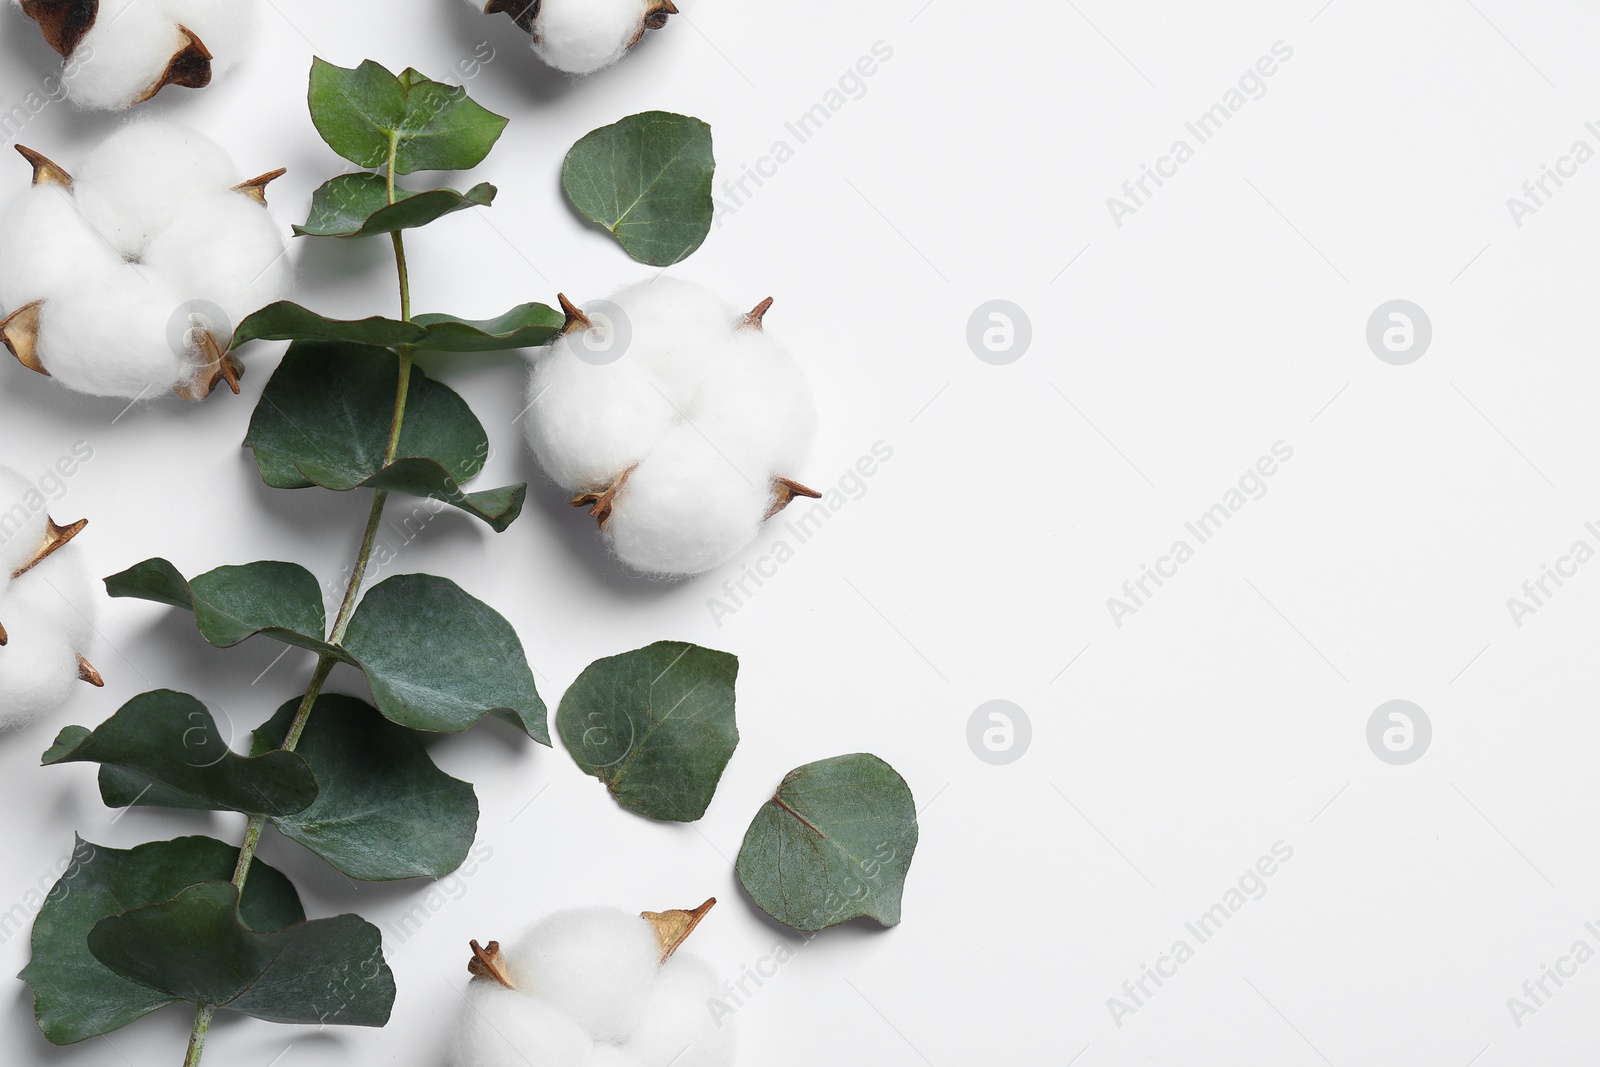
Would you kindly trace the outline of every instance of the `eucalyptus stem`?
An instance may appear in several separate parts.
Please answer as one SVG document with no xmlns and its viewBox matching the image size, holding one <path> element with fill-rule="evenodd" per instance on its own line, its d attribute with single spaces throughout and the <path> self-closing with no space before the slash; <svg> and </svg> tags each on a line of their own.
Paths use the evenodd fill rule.
<svg viewBox="0 0 1600 1067">
<path fill-rule="evenodd" d="M 197 1010 L 196 1018 L 188 1045 L 183 1067 L 196 1067 L 200 1064 L 207 1032 L 215 1011 L 214 1007 L 209 1005 L 201 1005 Z"/>
<path fill-rule="evenodd" d="M 387 492 L 378 489 L 374 496 L 352 572 L 326 642 L 338 648 L 347 633 L 370 562 L 387 499 Z M 331 652 L 322 654 L 279 750 L 293 752 L 300 741 L 320 693 L 340 658 Z M 385 452 L 385 466 L 397 457 L 403 423 L 413 360 L 412 346 L 398 348 L 398 378 L 395 405 Z M 261 815 L 251 815 L 248 820 L 231 884 L 242 894 L 267 820 Z M 198 1007 L 183 1067 L 199 1067 L 205 1040 L 216 1007 L 203 1004 Z M 402 320 L 411 321 L 411 301 L 409 277 L 403 239 L 399 232 L 392 233 L 398 276 Z M 386 178 L 389 205 L 395 204 L 394 164 L 397 139 L 391 138 Z"/>
</svg>

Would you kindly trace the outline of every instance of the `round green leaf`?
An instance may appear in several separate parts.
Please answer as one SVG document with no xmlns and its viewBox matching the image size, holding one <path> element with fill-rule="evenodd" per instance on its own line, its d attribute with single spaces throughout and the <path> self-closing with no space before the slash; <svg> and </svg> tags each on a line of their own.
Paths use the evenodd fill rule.
<svg viewBox="0 0 1600 1067">
<path fill-rule="evenodd" d="M 519 637 L 502 616 L 446 579 L 428 575 L 396 575 L 368 591 L 352 618 L 343 646 L 366 672 L 378 710 L 389 720 L 416 730 L 453 733 L 467 729 L 488 713 L 508 716 L 540 744 L 550 745 L 545 706 L 538 693 Z"/>
<path fill-rule="evenodd" d="M 362 167 L 378 167 L 387 161 L 392 133 L 399 127 L 405 116 L 405 95 L 397 78 L 380 64 L 370 60 L 353 69 L 341 68 L 314 57 L 309 81 L 308 104 L 313 122 L 325 142 L 338 154 Z"/>
<path fill-rule="evenodd" d="M 647 264 L 664 267 L 685 259 L 704 242 L 714 217 L 712 186 L 715 167 L 710 126 L 700 120 L 667 112 L 647 112 L 591 132 L 572 146 L 563 165 L 563 187 L 571 203 L 584 217 L 611 232 L 631 257 Z"/>
<path fill-rule="evenodd" d="M 277 931 L 260 932 L 244 924 L 239 908 L 239 891 L 228 881 L 214 880 L 190 886 L 169 900 L 103 918 L 88 931 L 88 947 L 95 959 L 112 972 L 176 999 L 235 1011 L 270 1021 L 286 1023 L 383 1026 L 388 1020 L 395 994 L 393 976 L 383 958 L 379 930 L 357 916 L 346 915 L 294 924 Z"/>
<path fill-rule="evenodd" d="M 183 807 L 236 811 L 271 816 L 286 816 L 305 810 L 318 795 L 318 783 L 305 759 L 290 752 L 267 752 L 250 759 L 231 752 L 208 709 L 194 697 L 167 689 L 136 696 L 92 733 L 76 726 L 63 730 L 41 761 L 47 766 L 73 762 L 93 762 L 112 767 L 165 787 L 162 796 L 180 793 L 186 801 Z"/>
<path fill-rule="evenodd" d="M 851 754 L 809 764 L 787 774 L 773 798 L 759 811 L 746 834 L 737 863 L 740 880 L 754 902 L 768 915 L 800 931 L 815 931 L 866 915 L 886 927 L 900 923 L 904 880 L 919 838 L 916 811 L 910 788 L 892 766 L 870 754 Z"/>
<path fill-rule="evenodd" d="M 262 478 L 274 488 L 295 489 L 315 485 L 338 491 L 369 488 L 439 499 L 502 531 L 518 517 L 525 500 L 526 484 L 473 493 L 466 492 L 461 485 L 480 471 L 489 453 L 487 435 L 465 401 L 457 393 L 412 367 L 405 416 L 395 462 L 384 464 L 399 375 L 399 357 L 388 349 L 301 341 L 292 345 L 266 387 L 254 413 L 244 444 L 253 450 Z"/>
<path fill-rule="evenodd" d="M 32 933 L 32 959 L 19 976 L 33 988 L 35 1017 L 43 1034 L 54 1044 L 71 1044 L 118 1029 L 180 998 L 118 975 L 99 962 L 90 952 L 86 938 L 102 918 L 171 899 L 187 886 L 232 877 L 239 849 L 210 838 L 195 836 L 119 850 L 77 839 L 68 867 L 39 909 Z M 294 888 L 280 872 L 257 859 L 240 902 L 240 917 L 252 930 L 277 930 L 306 920 Z"/>
<path fill-rule="evenodd" d="M 562 698 L 556 722 L 565 747 L 582 770 L 604 782 L 621 807 L 646 817 L 666 821 L 695 821 L 703 816 L 740 738 L 735 719 L 735 686 L 739 662 L 734 655 L 680 642 L 660 642 L 632 652 L 596 661 L 585 670 Z"/>
<path fill-rule="evenodd" d="M 366 882 L 447 875 L 461 866 L 475 838 L 479 808 L 472 786 L 438 770 L 421 739 L 412 731 L 390 723 L 367 703 L 348 696 L 324 695 L 319 698 L 295 751 L 307 761 L 321 788 L 312 805 L 291 815 L 273 819 L 279 831 L 316 853 L 346 875 Z M 270 722 L 255 732 L 253 751 L 264 753 L 280 747 L 301 700 L 287 702 Z"/>
</svg>

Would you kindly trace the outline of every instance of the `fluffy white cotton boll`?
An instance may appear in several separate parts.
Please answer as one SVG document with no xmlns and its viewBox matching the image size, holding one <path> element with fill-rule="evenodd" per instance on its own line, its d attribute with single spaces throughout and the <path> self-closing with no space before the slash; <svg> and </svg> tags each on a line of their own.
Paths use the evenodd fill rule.
<svg viewBox="0 0 1600 1067">
<path fill-rule="evenodd" d="M 234 67 L 244 55 L 256 26 L 257 4 L 254 0 L 159 0 L 170 19 L 194 33 L 211 53 L 211 71 L 213 78 L 220 77 Z"/>
<path fill-rule="evenodd" d="M 80 107 L 105 110 L 127 108 L 145 96 L 161 79 L 173 58 L 187 43 L 174 20 L 153 0 L 101 0 L 94 24 L 73 53 L 80 58 L 71 77 L 64 79 L 69 99 Z"/>
<path fill-rule="evenodd" d="M 534 24 L 534 51 L 548 64 L 568 73 L 581 75 L 595 72 L 613 64 L 622 57 L 644 29 L 644 21 L 653 4 L 645 0 L 544 0 Z"/>
<path fill-rule="evenodd" d="M 645 572 L 669 577 L 699 574 L 728 560 L 755 539 L 773 496 L 769 482 L 748 477 L 696 429 L 685 424 L 668 433 L 629 476 L 613 502 L 612 514 L 604 529 L 613 551 L 626 565 Z"/>
<path fill-rule="evenodd" d="M 0 600 L 0 625 L 7 625 L 8 618 L 14 616 L 32 627 L 43 627 L 63 635 L 71 648 L 78 650 L 86 650 L 93 635 L 99 604 L 96 587 L 82 554 L 68 546 L 53 553 L 14 581 Z"/>
<path fill-rule="evenodd" d="M 0 729 L 27 725 L 64 703 L 79 680 L 77 654 L 63 634 L 49 627 L 32 625 L 30 619 L 0 616 L 0 623 L 8 630 L 8 643 L 0 648 Z"/>
<path fill-rule="evenodd" d="M 241 180 L 227 154 L 218 145 L 192 129 L 159 121 L 129 124 L 114 133 L 89 156 L 72 186 L 75 201 L 84 218 L 127 258 L 140 258 L 155 235 L 204 197 L 230 188 Z"/>
<path fill-rule="evenodd" d="M 639 1017 L 659 967 L 661 948 L 652 926 L 637 915 L 605 908 L 560 911 L 539 922 L 506 955 L 514 984 L 519 992 L 547 1001 L 575 1020 L 594 1039 L 618 1044 L 627 1039 Z"/>
<path fill-rule="evenodd" d="M 811 388 L 799 365 L 763 330 L 743 329 L 734 333 L 696 395 L 690 419 L 723 451 L 738 458 L 738 466 L 754 477 L 768 479 L 797 471 L 808 458 L 816 436 L 818 416 Z"/>
<path fill-rule="evenodd" d="M 596 1044 L 586 1059 L 582 1061 L 580 1067 L 644 1067 L 643 1062 L 622 1049 L 610 1044 Z"/>
<path fill-rule="evenodd" d="M 25 304 L 51 296 L 65 286 L 74 284 L 84 270 L 110 267 L 122 262 L 119 252 L 91 226 L 86 225 L 68 190 L 53 184 L 30 185 L 10 202 L 0 220 L 0 310 L 0 316 Z"/>
<path fill-rule="evenodd" d="M 472 981 L 465 994 L 467 1000 L 450 1057 L 452 1067 L 580 1067 L 595 1045 L 592 1037 L 568 1014 L 551 1004 L 492 982 Z"/>
<path fill-rule="evenodd" d="M 192 372 L 193 360 L 168 338 L 173 315 L 186 301 L 152 271 L 122 264 L 109 270 L 86 274 L 75 289 L 48 299 L 40 310 L 39 352 L 52 376 L 66 387 L 92 396 L 157 397 Z"/>
<path fill-rule="evenodd" d="M 627 316 L 629 338 L 622 359 L 647 369 L 673 404 L 681 411 L 691 406 L 700 388 L 743 315 L 701 285 L 663 277 L 655 281 L 636 284 L 620 291 L 611 301 Z"/>
<path fill-rule="evenodd" d="M 0 467 L 0 590 L 9 583 L 11 575 L 31 561 L 45 540 L 49 521 L 45 506 L 45 499 L 33 482 L 8 468 Z"/>
<path fill-rule="evenodd" d="M 652 377 L 625 355 L 614 362 L 596 366 L 580 357 L 585 335 L 578 333 L 565 335 L 538 357 L 529 379 L 529 405 L 525 426 L 528 439 L 545 472 L 568 492 L 604 491 L 626 470 L 640 462 L 654 444 L 678 420 L 678 414 Z"/>
<path fill-rule="evenodd" d="M 691 956 L 675 955 L 662 966 L 646 1007 L 625 1049 L 644 1067 L 728 1067 L 734 1060 L 735 1030 L 725 1018 L 720 1028 L 708 1005 L 719 998 L 717 977 L 708 964 Z"/>
<path fill-rule="evenodd" d="M 213 325 L 225 339 L 245 316 L 288 295 L 293 276 L 283 239 L 269 214 L 252 198 L 230 189 L 198 198 L 150 242 L 142 263 L 160 273 L 190 300 L 213 303 L 221 308 L 228 322 Z"/>
</svg>

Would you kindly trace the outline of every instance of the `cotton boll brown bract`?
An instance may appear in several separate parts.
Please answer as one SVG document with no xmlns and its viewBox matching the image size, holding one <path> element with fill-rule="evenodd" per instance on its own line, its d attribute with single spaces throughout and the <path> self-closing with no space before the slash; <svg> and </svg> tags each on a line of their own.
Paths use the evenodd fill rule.
<svg viewBox="0 0 1600 1067">
<path fill-rule="evenodd" d="M 590 507 L 616 556 L 632 569 L 654 576 L 681 577 L 702 573 L 730 559 L 755 539 L 763 522 L 799 495 L 818 495 L 792 479 L 810 453 L 818 423 L 813 395 L 799 366 L 763 328 L 770 299 L 744 315 L 696 284 L 660 279 L 624 289 L 605 305 L 618 348 L 603 367 L 584 364 L 579 345 L 599 326 L 562 296 L 569 317 L 563 334 L 539 357 L 530 379 L 528 439 L 547 474 L 566 490 L 580 492 L 571 503 Z"/>
<path fill-rule="evenodd" d="M 77 178 L 35 152 L 21 150 L 35 169 L 34 185 L 0 214 L 0 340 L 25 367 L 56 378 L 65 387 L 93 395 L 140 399 L 170 393 L 200 400 L 224 380 L 237 393 L 238 361 L 226 351 L 234 327 L 249 314 L 287 294 L 292 278 L 283 237 L 265 209 L 264 186 L 282 171 L 242 182 L 223 149 L 191 129 L 154 122 L 130 124 L 111 136 L 86 159 Z"/>
<path fill-rule="evenodd" d="M 472 941 L 471 982 L 450 1056 L 450 1067 L 667 1067 L 681 1052 L 681 1067 L 728 1067 L 733 1063 L 734 1040 L 731 1028 L 717 1029 L 706 1002 L 716 995 L 716 979 L 708 966 L 677 951 L 716 902 L 711 899 L 693 911 L 629 914 L 614 909 L 592 908 L 558 912 L 537 924 L 505 952 L 493 941 L 485 948 Z"/>
<path fill-rule="evenodd" d="M 80 107 L 107 110 L 122 109 L 147 100 L 169 84 L 200 89 L 232 67 L 242 56 L 250 39 L 256 15 L 256 0 L 79 0 L 25 5 L 19 0 L 16 5 L 37 21 L 47 41 L 63 58 L 62 81 L 68 98 Z"/>
</svg>

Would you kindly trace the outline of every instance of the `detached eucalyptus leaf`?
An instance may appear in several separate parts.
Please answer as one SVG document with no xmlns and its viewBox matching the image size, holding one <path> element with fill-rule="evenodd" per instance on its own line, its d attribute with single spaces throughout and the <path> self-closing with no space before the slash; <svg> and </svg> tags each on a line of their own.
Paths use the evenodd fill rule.
<svg viewBox="0 0 1600 1067">
<path fill-rule="evenodd" d="M 420 574 L 395 576 L 369 590 L 355 612 L 343 645 L 365 670 L 379 711 L 388 719 L 412 729 L 435 732 L 460 732 L 492 712 L 509 718 L 540 744 L 550 745 L 545 706 L 538 694 L 521 642 L 512 626 L 499 614 L 446 579 Z"/>
<path fill-rule="evenodd" d="M 563 188 L 574 207 L 586 218 L 611 232 L 632 258 L 654 266 L 668 266 L 684 260 L 704 242 L 714 218 L 712 187 L 715 167 L 710 126 L 700 120 L 667 112 L 646 112 L 591 132 L 572 146 L 563 165 Z"/>
<path fill-rule="evenodd" d="M 413 321 L 426 329 L 427 335 L 420 347 L 453 352 L 484 352 L 545 346 L 560 334 L 566 322 L 566 314 L 539 303 L 524 303 L 498 317 L 487 320 L 468 320 L 442 314 L 423 314 L 415 316 Z"/>
<path fill-rule="evenodd" d="M 487 183 L 477 185 L 464 194 L 447 188 L 418 192 L 397 188 L 395 205 L 388 204 L 387 183 L 380 174 L 362 173 L 341 175 L 327 182 L 314 193 L 310 213 L 304 226 L 292 227 L 296 235 L 347 238 L 361 238 L 425 226 L 447 215 L 471 208 L 491 205 L 498 190 Z"/>
<path fill-rule="evenodd" d="M 579 768 L 603 782 L 621 807 L 650 819 L 693 822 L 703 816 L 740 738 L 735 719 L 735 686 L 739 663 L 736 656 L 681 642 L 660 642 L 636 651 L 596 661 L 585 670 L 562 697 L 556 723 L 564 744 Z"/>
<path fill-rule="evenodd" d="M 104 580 L 110 597 L 142 599 L 193 611 L 201 634 L 209 644 L 222 648 L 232 647 L 257 634 L 319 653 L 335 651 L 325 642 L 326 620 L 321 589 L 315 577 L 301 566 L 282 562 L 262 562 L 218 568 L 188 582 L 170 562 L 156 557 Z"/>
<path fill-rule="evenodd" d="M 870 754 L 851 754 L 808 764 L 789 773 L 749 827 L 737 861 L 738 877 L 755 904 L 774 919 L 802 931 L 816 931 L 866 915 L 886 927 L 899 924 L 904 881 L 919 838 L 916 811 L 910 788 L 888 763 Z"/>
<path fill-rule="evenodd" d="M 419 877 L 441 877 L 455 871 L 465 859 L 476 834 L 479 806 L 472 786 L 439 771 L 416 733 L 386 721 L 371 705 L 351 697 L 325 694 L 318 698 L 296 751 L 309 765 L 322 789 L 309 807 L 273 821 L 280 832 L 314 852 L 349 877 L 369 882 Z M 301 700 L 287 702 L 269 723 L 255 731 L 252 752 L 265 753 L 280 747 Z"/>
<path fill-rule="evenodd" d="M 426 331 L 416 324 L 382 317 L 371 317 L 359 320 L 336 320 L 327 318 L 289 301 L 279 301 L 263 308 L 246 317 L 235 330 L 229 347 L 237 348 L 253 340 L 298 340 L 336 342 L 382 347 L 419 344 L 426 338 Z"/>
<path fill-rule="evenodd" d="M 244 445 L 253 450 L 260 473 L 270 487 L 289 489 L 319 486 L 337 491 L 369 488 L 439 499 L 502 531 L 519 516 L 527 495 L 525 483 L 471 494 L 461 486 L 480 472 L 490 450 L 481 424 L 460 395 L 412 367 L 404 421 L 395 462 L 384 464 L 399 377 L 399 357 L 386 349 L 301 341 L 291 347 L 266 387 L 253 415 Z"/>
<path fill-rule="evenodd" d="M 102 918 L 88 931 L 88 949 L 99 963 L 116 974 L 176 999 L 244 1013 L 264 1020 L 285 1023 L 384 1026 L 396 995 L 392 974 L 383 959 L 379 930 L 357 916 L 349 915 L 297 923 L 276 931 L 260 932 L 246 925 L 239 908 L 239 892 L 229 881 L 214 880 L 187 887 L 171 899 Z"/>
<path fill-rule="evenodd" d="M 287 816 L 307 809 L 318 796 L 318 784 L 307 761 L 293 752 L 267 752 L 250 759 L 232 752 L 206 707 L 190 695 L 162 689 L 135 697 L 93 732 L 75 726 L 63 730 L 41 761 L 47 766 L 73 762 L 95 762 L 165 787 L 161 795 L 181 794 L 185 807 L 235 811 L 270 816 Z"/>
<path fill-rule="evenodd" d="M 317 59 L 313 60 L 308 98 L 312 118 L 320 135 L 333 150 L 361 167 L 374 168 L 393 160 L 395 173 L 406 174 L 421 170 L 463 170 L 478 166 L 493 147 L 508 121 L 472 101 L 463 88 L 433 81 L 409 68 L 398 77 L 371 59 L 350 70 Z"/>
<path fill-rule="evenodd" d="M 142 845 L 130 850 L 120 850 L 78 839 L 67 868 L 39 909 L 32 934 L 32 958 L 19 977 L 33 988 L 35 1017 L 42 1032 L 52 1042 L 61 1046 L 111 1032 L 181 998 L 118 975 L 93 957 L 86 941 L 91 930 L 103 918 L 171 899 L 188 886 L 232 877 L 239 849 L 207 837 L 194 836 Z M 240 900 L 239 917 L 251 930 L 278 930 L 306 920 L 293 886 L 275 869 L 257 859 Z"/>
</svg>

